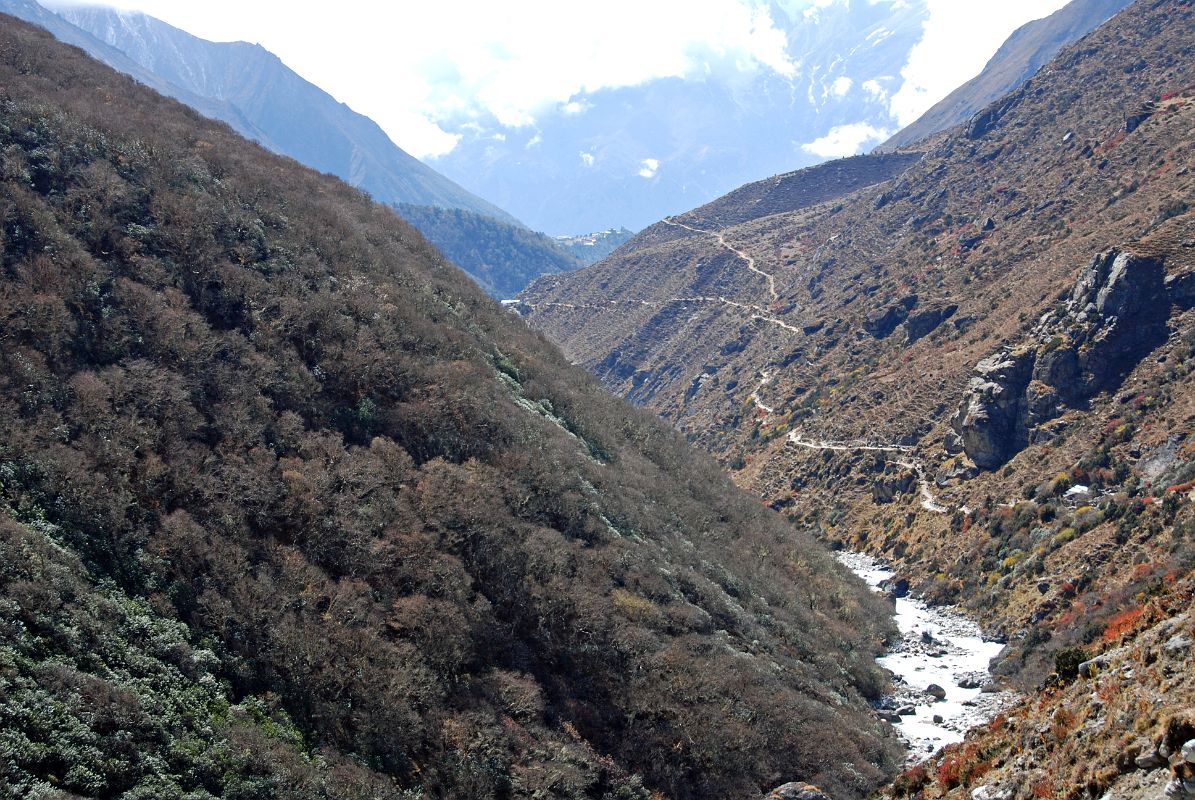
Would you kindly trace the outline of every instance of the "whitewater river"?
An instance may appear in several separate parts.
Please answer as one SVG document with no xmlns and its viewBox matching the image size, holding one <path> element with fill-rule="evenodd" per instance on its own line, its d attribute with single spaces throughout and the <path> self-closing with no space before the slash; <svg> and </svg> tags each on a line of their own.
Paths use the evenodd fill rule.
<svg viewBox="0 0 1195 800">
<path fill-rule="evenodd" d="M 920 760 L 944 745 L 961 741 L 968 729 L 986 722 L 1016 701 L 1016 694 L 980 690 L 990 679 L 988 664 L 1003 648 L 1002 644 L 984 640 L 978 625 L 950 607 L 930 607 L 918 599 L 906 597 L 895 600 L 895 620 L 903 637 L 877 663 L 894 673 L 895 696 L 884 699 L 883 710 L 889 714 L 911 706 L 915 713 L 902 715 L 893 724 L 910 746 L 910 760 Z M 839 559 L 874 588 L 895 574 L 870 556 L 854 553 L 838 553 Z M 945 699 L 937 700 L 925 691 L 933 683 L 945 690 Z"/>
</svg>

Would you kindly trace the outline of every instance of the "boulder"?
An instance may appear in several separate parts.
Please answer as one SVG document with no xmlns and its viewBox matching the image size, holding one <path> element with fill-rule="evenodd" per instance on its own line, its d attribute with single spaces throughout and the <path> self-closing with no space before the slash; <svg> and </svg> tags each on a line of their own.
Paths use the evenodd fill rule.
<svg viewBox="0 0 1195 800">
<path fill-rule="evenodd" d="M 944 463 L 935 475 L 934 482 L 942 488 L 953 480 L 967 481 L 977 476 L 979 471 L 975 464 L 964 454 L 950 459 Z M 962 438 L 958 437 L 959 442 L 962 443 Z"/>
<path fill-rule="evenodd" d="M 1084 678 L 1092 678 L 1101 672 L 1107 669 L 1111 661 L 1106 653 L 1091 659 L 1084 661 L 1079 664 L 1078 671 L 1079 675 Z"/>
<path fill-rule="evenodd" d="M 791 782 L 778 787 L 765 796 L 764 800 L 833 800 L 816 786 L 801 782 Z"/>
<path fill-rule="evenodd" d="M 1011 800 L 1015 795 L 1015 789 L 996 785 L 985 785 L 972 790 L 970 796 L 972 800 Z"/>
<path fill-rule="evenodd" d="M 943 701 L 946 697 L 946 690 L 941 686 L 932 682 L 926 688 L 926 693 L 938 701 Z"/>
<path fill-rule="evenodd" d="M 1146 748 L 1134 759 L 1134 763 L 1137 768 L 1143 770 L 1149 770 L 1158 769 L 1167 766 L 1168 762 L 1166 758 L 1158 752 L 1156 748 L 1151 746 Z"/>
<path fill-rule="evenodd" d="M 1170 657 L 1178 657 L 1183 655 L 1192 648 L 1193 642 L 1190 637 L 1180 633 L 1173 636 L 1163 645 L 1164 652 Z"/>
<path fill-rule="evenodd" d="M 1188 272 L 1183 274 L 1166 276 L 1164 283 L 1166 292 L 1171 303 L 1185 311 L 1195 306 L 1195 272 Z"/>
</svg>

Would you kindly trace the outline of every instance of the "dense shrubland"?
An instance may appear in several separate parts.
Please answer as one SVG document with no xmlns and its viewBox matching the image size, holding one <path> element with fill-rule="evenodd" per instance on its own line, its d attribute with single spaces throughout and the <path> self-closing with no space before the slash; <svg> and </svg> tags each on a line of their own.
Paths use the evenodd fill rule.
<svg viewBox="0 0 1195 800">
<path fill-rule="evenodd" d="M 656 419 L 607 396 L 538 336 L 499 309 L 395 215 L 342 184 L 276 157 L 6 18 L 0 24 L 0 336 L 0 709 L 4 722 L 4 780 L 15 795 L 167 797 L 483 797 L 740 798 L 787 779 L 816 780 L 846 797 L 864 794 L 893 766 L 894 750 L 862 701 L 882 688 L 871 656 L 888 618 L 881 604 L 821 550 L 738 490 Z"/>
</svg>

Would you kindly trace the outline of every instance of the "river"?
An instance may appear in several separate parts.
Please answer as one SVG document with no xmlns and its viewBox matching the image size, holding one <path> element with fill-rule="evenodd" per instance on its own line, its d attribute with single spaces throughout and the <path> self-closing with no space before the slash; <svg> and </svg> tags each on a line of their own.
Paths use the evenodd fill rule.
<svg viewBox="0 0 1195 800">
<path fill-rule="evenodd" d="M 895 719 L 894 726 L 909 746 L 910 761 L 920 761 L 944 745 L 961 741 L 967 730 L 987 722 L 1016 701 L 1016 693 L 991 690 L 989 663 L 1003 648 L 1002 644 L 984 639 L 978 625 L 951 607 L 931 606 L 916 598 L 904 597 L 896 600 L 894 614 L 902 638 L 877 663 L 893 673 L 894 696 L 884 698 L 879 710 Z M 879 584 L 895 574 L 879 561 L 863 553 L 838 553 L 839 560 L 878 591 Z M 945 690 L 943 699 L 937 699 L 925 691 L 933 683 Z"/>
</svg>

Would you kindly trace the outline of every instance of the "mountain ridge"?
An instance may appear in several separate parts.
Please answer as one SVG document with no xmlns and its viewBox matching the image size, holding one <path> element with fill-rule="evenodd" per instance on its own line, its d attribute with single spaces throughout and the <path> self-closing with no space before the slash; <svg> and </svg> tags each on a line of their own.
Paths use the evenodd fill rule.
<svg viewBox="0 0 1195 800">
<path fill-rule="evenodd" d="M 459 207 L 516 224 L 517 220 L 499 207 L 470 193 L 402 150 L 373 122 L 293 72 L 274 54 L 258 45 L 242 42 L 212 43 L 141 13 L 65 3 L 49 5 L 63 19 L 116 48 L 171 86 L 202 97 L 217 97 L 223 103 L 218 107 L 235 109 L 235 115 L 215 115 L 245 135 L 318 170 L 333 173 L 384 202 Z M 301 119 L 295 116 L 297 109 L 304 109 Z"/>
<path fill-rule="evenodd" d="M 978 75 L 963 84 L 877 148 L 881 152 L 906 146 L 969 120 L 975 113 L 1023 83 L 1053 58 L 1062 47 L 1078 39 L 1130 4 L 1133 0 L 1074 0 L 1043 19 L 1029 22 L 1016 30 L 1001 46 Z"/>
</svg>

